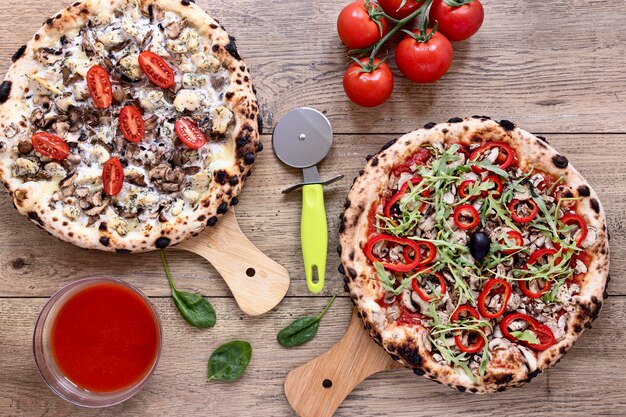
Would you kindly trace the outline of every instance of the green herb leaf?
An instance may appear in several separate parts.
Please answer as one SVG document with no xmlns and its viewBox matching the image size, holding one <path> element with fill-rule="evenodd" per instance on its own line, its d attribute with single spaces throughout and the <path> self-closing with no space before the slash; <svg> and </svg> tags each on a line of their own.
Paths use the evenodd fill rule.
<svg viewBox="0 0 626 417">
<path fill-rule="evenodd" d="M 212 354 L 208 362 L 208 380 L 219 380 L 229 382 L 239 379 L 245 371 L 252 357 L 252 347 L 248 341 L 235 340 L 224 344 L 217 348 Z"/>
<path fill-rule="evenodd" d="M 514 337 L 518 339 L 518 340 L 525 341 L 532 344 L 539 344 L 539 341 L 536 335 L 532 332 L 528 330 L 523 330 L 525 331 L 516 331 L 509 333 Z"/>
<path fill-rule="evenodd" d="M 280 331 L 277 335 L 277 340 L 279 344 L 285 347 L 292 347 L 301 345 L 307 343 L 315 337 L 321 320 L 335 300 L 336 296 L 333 297 L 318 316 L 306 316 L 297 319 Z"/>
<path fill-rule="evenodd" d="M 216 322 L 216 313 L 209 301 L 198 294 L 177 290 L 174 285 L 165 255 L 164 251 L 161 249 L 161 257 L 165 271 L 171 290 L 173 301 L 183 318 L 191 325 L 198 328 L 206 328 L 213 327 Z"/>
</svg>

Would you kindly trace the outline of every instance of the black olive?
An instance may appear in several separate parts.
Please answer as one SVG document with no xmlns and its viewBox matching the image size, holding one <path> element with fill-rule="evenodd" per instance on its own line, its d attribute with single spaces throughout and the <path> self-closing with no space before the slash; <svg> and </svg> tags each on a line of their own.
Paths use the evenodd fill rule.
<svg viewBox="0 0 626 417">
<path fill-rule="evenodd" d="M 482 232 L 478 232 L 470 235 L 469 246 L 471 255 L 473 256 L 475 260 L 479 261 L 485 257 L 489 251 L 491 242 L 489 238 L 486 233 Z"/>
</svg>

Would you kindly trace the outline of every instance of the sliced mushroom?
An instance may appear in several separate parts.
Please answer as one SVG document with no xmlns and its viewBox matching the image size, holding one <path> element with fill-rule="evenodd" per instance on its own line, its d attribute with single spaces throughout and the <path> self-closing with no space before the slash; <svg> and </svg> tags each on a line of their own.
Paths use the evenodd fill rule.
<svg viewBox="0 0 626 417">
<path fill-rule="evenodd" d="M 33 149 L 32 143 L 28 140 L 21 140 L 18 144 L 17 149 L 18 147 L 18 151 L 22 154 L 26 154 L 30 153 Z"/>
<path fill-rule="evenodd" d="M 165 27 L 165 34 L 171 39 L 177 39 L 180 35 L 181 31 L 186 27 L 186 22 L 183 18 L 183 20 L 179 20 L 171 22 L 171 23 L 166 26 Z"/>
</svg>

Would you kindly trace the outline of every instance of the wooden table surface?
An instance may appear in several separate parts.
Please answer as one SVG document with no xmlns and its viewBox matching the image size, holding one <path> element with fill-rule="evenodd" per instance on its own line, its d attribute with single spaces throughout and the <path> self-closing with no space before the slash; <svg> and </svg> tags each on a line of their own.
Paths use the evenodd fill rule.
<svg viewBox="0 0 626 417">
<path fill-rule="evenodd" d="M 340 416 L 496 414 L 524 416 L 531 412 L 543 415 L 626 415 L 626 248 L 626 104 L 626 15 L 623 1 L 509 0 L 485 0 L 486 19 L 482 30 L 469 41 L 455 45 L 452 70 L 437 85 L 415 86 L 398 76 L 391 101 L 376 109 L 363 109 L 351 104 L 342 93 L 341 79 L 347 60 L 335 30 L 336 17 L 346 0 L 234 1 L 198 0 L 199 4 L 221 21 L 236 39 L 239 49 L 252 70 L 265 120 L 264 151 L 258 159 L 236 209 L 242 229 L 254 244 L 289 270 L 292 281 L 287 298 L 273 311 L 257 319 L 241 314 L 223 281 L 206 261 L 192 254 L 167 250 L 178 288 L 192 289 L 209 297 L 218 314 L 217 326 L 202 331 L 191 328 L 181 319 L 169 296 L 169 290 L 157 252 L 128 256 L 82 250 L 48 236 L 15 211 L 6 195 L 0 199 L 0 348 L 0 415 L 145 415 L 294 416 L 281 387 L 288 371 L 318 356 L 338 341 L 348 325 L 352 305 L 343 291 L 336 252 L 338 216 L 352 179 L 365 162 L 364 157 L 392 138 L 431 121 L 444 121 L 451 117 L 478 114 L 512 120 L 525 129 L 542 134 L 579 169 L 597 191 L 606 209 L 611 237 L 611 274 L 610 295 L 597 322 L 555 368 L 547 371 L 527 386 L 490 396 L 465 395 L 416 376 L 408 369 L 377 374 L 359 386 L 336 412 Z M 148 294 L 158 310 L 164 327 L 164 345 L 158 369 L 143 391 L 124 404 L 105 410 L 88 410 L 75 407 L 54 396 L 38 375 L 32 355 L 32 332 L 39 311 L 54 291 L 77 278 L 102 275 L 124 278 Z M 289 109 L 305 105 L 319 109 L 328 116 L 336 133 L 332 153 L 319 167 L 323 179 L 342 172 L 347 177 L 325 190 L 330 236 L 326 286 L 322 295 L 312 296 L 306 288 L 299 244 L 300 193 L 282 195 L 279 191 L 300 180 L 300 172 L 282 166 L 271 151 L 271 133 L 275 122 Z M 30 37 L 46 18 L 65 6 L 67 0 L 5 0 L 0 5 L 0 60 L 3 72 L 8 68 L 11 54 Z M 233 384 L 206 381 L 206 364 L 211 352 L 222 343 L 237 337 L 251 341 L 255 353 L 245 376 Z M 298 315 L 317 313 L 334 293 L 340 297 L 324 319 L 317 337 L 307 345 L 287 351 L 275 342 L 276 332 Z"/>
</svg>

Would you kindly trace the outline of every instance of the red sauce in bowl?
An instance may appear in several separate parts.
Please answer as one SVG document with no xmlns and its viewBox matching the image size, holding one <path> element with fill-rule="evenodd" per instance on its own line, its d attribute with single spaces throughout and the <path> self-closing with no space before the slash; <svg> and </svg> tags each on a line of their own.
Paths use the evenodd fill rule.
<svg viewBox="0 0 626 417">
<path fill-rule="evenodd" d="M 159 324 L 149 304 L 142 296 L 126 286 L 112 282 L 105 282 L 86 286 L 70 296 L 62 305 L 52 324 L 50 342 L 52 356 L 60 370 L 68 379 L 81 388 L 95 392 L 112 392 L 125 389 L 137 383 L 150 372 L 157 358 L 159 347 Z"/>
</svg>

